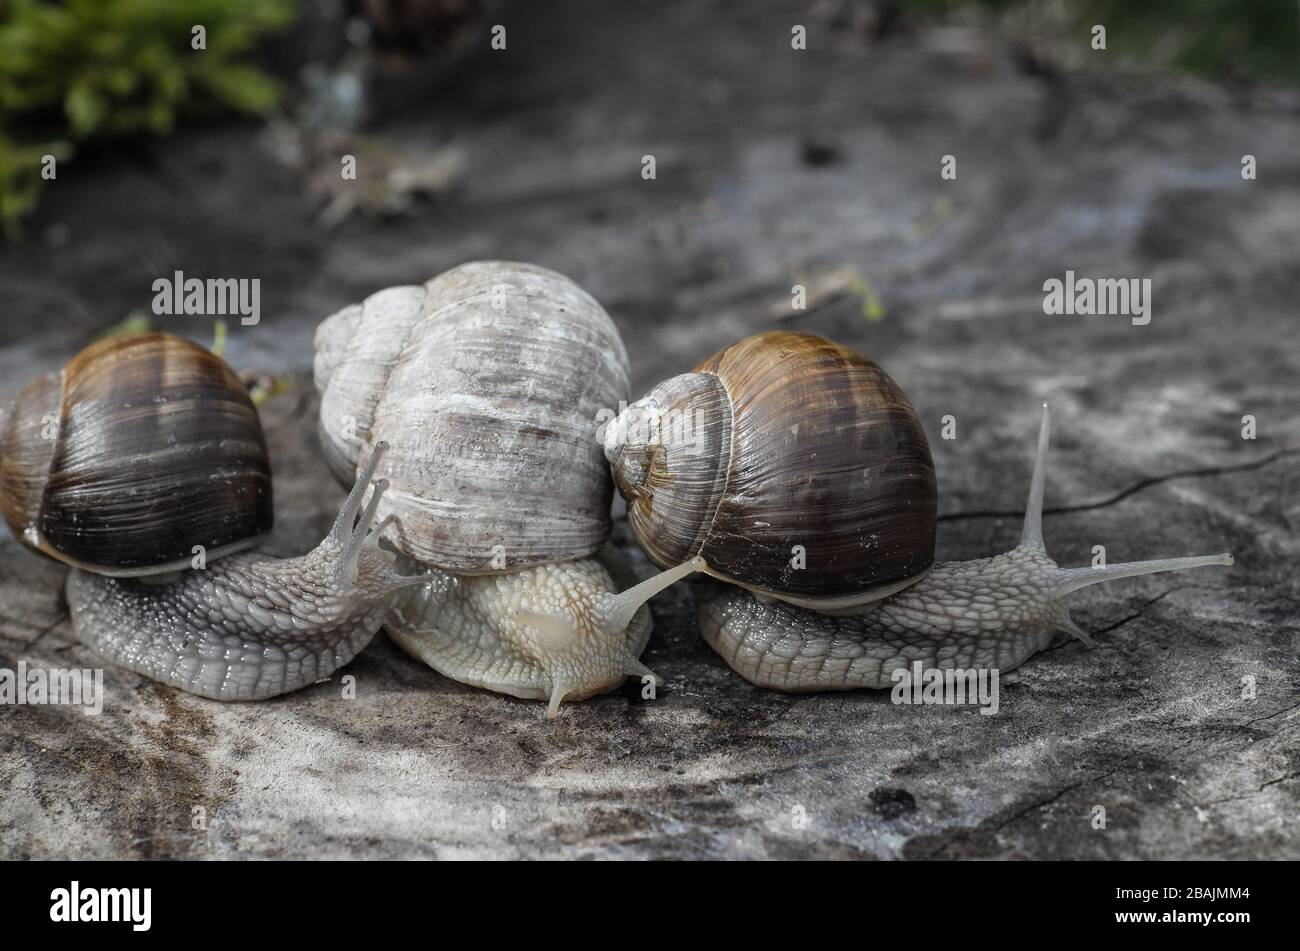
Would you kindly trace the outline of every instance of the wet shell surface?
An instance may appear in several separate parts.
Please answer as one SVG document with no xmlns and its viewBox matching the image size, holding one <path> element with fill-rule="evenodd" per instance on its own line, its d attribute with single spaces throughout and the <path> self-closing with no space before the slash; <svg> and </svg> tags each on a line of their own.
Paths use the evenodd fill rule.
<svg viewBox="0 0 1300 951">
<path fill-rule="evenodd" d="M 0 429 L 0 506 L 16 537 L 59 560 L 106 575 L 142 575 L 189 567 L 200 545 L 207 560 L 253 545 L 273 527 L 271 471 L 261 422 L 242 382 L 220 358 L 188 340 L 161 333 L 115 335 L 85 348 L 58 373 L 37 378 L 21 392 Z"/>
<path fill-rule="evenodd" d="M 420 286 L 389 288 L 328 318 L 317 331 L 315 373 L 322 396 L 320 427 L 327 460 L 339 480 L 350 484 L 357 463 L 380 438 L 392 446 L 378 474 L 391 482 L 378 514 L 397 520 L 389 530 L 403 551 L 421 562 L 460 574 L 492 573 L 587 556 L 600 549 L 608 534 L 612 485 L 597 436 L 599 424 L 628 400 L 628 359 L 615 325 L 598 303 L 570 279 L 544 268 L 520 263 L 487 261 L 461 265 Z"/>
<path fill-rule="evenodd" d="M 808 333 L 772 332 L 751 337 L 721 351 L 690 372 L 665 381 L 622 414 L 606 433 L 606 453 L 620 491 L 628 501 L 629 517 L 636 538 L 651 559 L 664 568 L 702 553 L 715 576 L 797 604 L 831 611 L 876 600 L 915 582 L 933 564 L 937 515 L 936 477 L 923 428 L 902 390 L 879 366 L 851 349 Z"/>
</svg>

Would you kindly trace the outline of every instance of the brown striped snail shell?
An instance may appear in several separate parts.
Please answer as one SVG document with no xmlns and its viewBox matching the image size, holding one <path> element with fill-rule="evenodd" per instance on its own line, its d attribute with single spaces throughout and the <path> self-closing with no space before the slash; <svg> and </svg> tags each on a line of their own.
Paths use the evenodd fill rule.
<svg viewBox="0 0 1300 951">
<path fill-rule="evenodd" d="M 21 391 L 0 428 L 0 508 L 15 536 L 46 555 L 102 575 L 123 576 L 155 574 L 189 566 L 199 545 L 209 559 L 252 546 L 273 527 L 272 484 L 266 444 L 259 417 L 243 383 L 220 358 L 191 341 L 161 333 L 115 335 L 86 347 L 59 372 L 40 376 Z"/>
<path fill-rule="evenodd" d="M 80 642 L 107 660 L 166 684 L 209 698 L 228 701 L 263 699 L 316 683 L 347 662 L 373 638 L 400 590 L 415 583 L 395 572 L 393 554 L 380 551 L 370 527 L 385 485 L 370 482 L 384 447 L 378 445 L 324 540 L 305 556 L 277 559 L 249 551 L 273 526 L 271 475 L 263 429 L 246 387 L 221 359 L 198 345 L 164 333 L 114 335 L 83 350 L 58 373 L 39 378 L 24 390 L 0 422 L 0 505 L 17 538 L 72 567 L 64 586 L 73 631 Z"/>
<path fill-rule="evenodd" d="M 812 334 L 780 331 L 755 335 L 723 349 L 688 373 L 664 381 L 619 416 L 606 430 L 606 453 L 637 541 L 654 562 L 664 568 L 702 555 L 713 576 L 798 605 L 825 610 L 848 608 L 888 596 L 921 578 L 933 564 L 937 518 L 936 476 L 923 428 L 902 390 L 883 370 L 857 352 Z"/>
<path fill-rule="evenodd" d="M 996 672 L 1014 669 L 1064 631 L 1091 646 L 1092 639 L 1070 619 L 1066 598 L 1084 586 L 1145 574 L 1234 563 L 1230 553 L 1063 569 L 1048 556 L 1042 533 L 1042 506 L 1050 425 L 1045 406 L 1021 539 L 1009 552 L 967 561 L 935 563 L 936 474 L 919 419 L 900 389 L 880 368 L 854 351 L 810 334 L 776 332 L 757 335 L 725 349 L 689 373 L 667 380 L 622 414 L 606 432 L 606 449 L 638 543 L 660 565 L 691 557 L 703 560 L 701 570 L 733 584 L 705 584 L 696 593 L 701 635 L 736 672 L 755 685 L 791 692 L 890 687 L 920 668 Z"/>
</svg>

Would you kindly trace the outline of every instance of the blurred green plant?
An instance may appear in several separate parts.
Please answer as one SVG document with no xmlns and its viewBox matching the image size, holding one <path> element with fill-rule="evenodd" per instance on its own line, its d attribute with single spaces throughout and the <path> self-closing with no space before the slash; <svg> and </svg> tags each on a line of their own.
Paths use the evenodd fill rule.
<svg viewBox="0 0 1300 951">
<path fill-rule="evenodd" d="M 1115 24 L 1106 31 L 1126 54 L 1149 52 L 1155 66 L 1165 65 L 1196 73 L 1241 80 L 1284 80 L 1292 83 L 1300 79 L 1300 13 L 1295 0 L 1147 0 L 1088 0 L 1079 11 L 1088 13 L 1088 23 Z"/>
<path fill-rule="evenodd" d="M 137 309 L 131 311 L 125 319 L 99 332 L 94 339 L 98 340 L 126 333 L 143 333 L 152 330 L 152 321 L 149 315 L 143 311 Z"/>
<path fill-rule="evenodd" d="M 858 275 L 848 284 L 848 291 L 860 300 L 862 316 L 869 323 L 875 323 L 880 321 L 884 318 L 886 311 L 870 281 Z"/>
<path fill-rule="evenodd" d="M 923 242 L 942 226 L 954 213 L 954 204 L 951 198 L 945 195 L 933 198 L 929 209 L 912 220 L 912 239 Z"/>
<path fill-rule="evenodd" d="M 19 221 L 35 209 L 42 181 L 41 172 L 44 155 L 53 155 L 59 162 L 71 156 L 71 147 L 67 142 L 59 141 L 31 144 L 18 143 L 9 137 L 0 125 L 0 227 L 11 241 L 20 235 Z"/>
<path fill-rule="evenodd" d="M 243 60 L 263 35 L 288 25 L 297 14 L 297 0 L 0 0 L 0 225 L 11 239 L 20 234 L 20 220 L 35 208 L 41 184 L 41 159 L 47 153 L 61 160 L 71 157 L 78 143 L 97 137 L 168 134 L 182 114 L 213 106 L 260 114 L 276 104 L 281 90 L 273 78 Z M 203 26 L 205 49 L 193 49 L 193 27 Z"/>
</svg>

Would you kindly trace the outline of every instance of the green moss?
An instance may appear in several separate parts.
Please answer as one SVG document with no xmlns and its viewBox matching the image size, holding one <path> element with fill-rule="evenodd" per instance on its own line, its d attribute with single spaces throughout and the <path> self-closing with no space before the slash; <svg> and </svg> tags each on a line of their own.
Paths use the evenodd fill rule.
<svg viewBox="0 0 1300 951">
<path fill-rule="evenodd" d="M 9 0 L 0 0 L 0 223 L 11 237 L 17 234 L 19 221 L 35 207 L 40 190 L 42 157 L 70 158 L 79 142 L 93 137 L 167 134 L 185 113 L 215 106 L 243 112 L 260 113 L 275 104 L 281 91 L 272 78 L 244 61 L 262 36 L 293 21 L 299 0 Z M 194 49 L 192 31 L 197 24 L 205 28 L 205 49 Z"/>
<path fill-rule="evenodd" d="M 20 235 L 19 222 L 35 208 L 43 180 L 41 176 L 45 155 L 51 155 L 60 162 L 71 155 L 71 145 L 62 141 L 27 144 L 13 141 L 0 126 L 0 226 L 8 238 L 15 239 Z"/>
</svg>

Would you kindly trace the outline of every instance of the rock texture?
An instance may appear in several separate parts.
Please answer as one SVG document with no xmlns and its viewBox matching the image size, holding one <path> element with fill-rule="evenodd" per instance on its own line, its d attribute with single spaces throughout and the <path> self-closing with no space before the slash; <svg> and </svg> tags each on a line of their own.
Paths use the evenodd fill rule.
<svg viewBox="0 0 1300 951">
<path fill-rule="evenodd" d="M 380 639 L 332 680 L 262 704 L 218 705 L 109 668 L 101 717 L 58 706 L 0 707 L 0 857 L 841 857 L 1300 858 L 1300 616 L 1296 298 L 1300 297 L 1300 102 L 1295 95 L 1224 90 L 1184 81 L 1025 73 L 1006 49 L 926 35 L 870 48 L 797 5 L 734 17 L 721 5 L 681 2 L 598 12 L 579 4 L 508 6 L 509 51 L 482 55 L 443 91 L 381 118 L 378 131 L 417 151 L 455 140 L 468 158 L 459 190 L 394 221 L 349 220 L 330 234 L 317 228 L 298 173 L 275 164 L 249 127 L 192 128 L 167 143 L 104 152 L 61 170 L 27 242 L 0 258 L 0 392 L 62 362 L 97 330 L 150 303 L 152 280 L 171 273 L 262 278 L 262 324 L 233 328 L 229 357 L 236 367 L 297 375 L 298 385 L 266 408 L 276 484 L 278 554 L 305 552 L 327 530 L 341 496 L 321 460 L 310 385 L 311 335 L 318 319 L 385 286 L 415 282 L 481 256 L 533 261 L 572 276 L 609 310 L 627 341 L 635 395 L 744 335 L 782 325 L 824 334 L 869 353 L 903 386 L 929 430 L 940 484 L 939 558 L 977 557 L 1015 544 L 1041 401 L 1051 400 L 1056 421 L 1044 534 L 1061 564 L 1085 564 L 1099 543 L 1113 560 L 1232 550 L 1237 566 L 1083 590 L 1071 601 L 1096 650 L 1065 639 L 1002 680 L 1001 709 L 894 706 L 886 692 L 785 696 L 748 687 L 698 638 L 689 585 L 655 599 L 657 629 L 644 660 L 668 680 L 652 702 L 631 685 L 542 720 L 543 707 L 450 683 Z M 95 658 L 73 641 L 59 593 L 64 570 L 0 538 L 0 668 L 94 666 Z M 1152 279 L 1152 322 L 1043 315 L 1042 283 L 1065 274 Z M 837 286 L 796 317 L 779 319 L 794 281 Z M 168 328 L 206 340 L 211 328 L 196 318 L 171 318 Z M 809 24 L 809 51 L 789 50 L 790 25 Z M 939 178 L 941 156 L 957 158 L 957 180 Z M 1258 180 L 1241 179 L 1245 153 L 1258 157 Z M 645 154 L 657 157 L 657 179 L 640 178 Z M 1242 416 L 1256 418 L 1258 439 L 1242 440 Z M 955 417 L 956 439 L 939 438 L 946 415 Z"/>
</svg>

